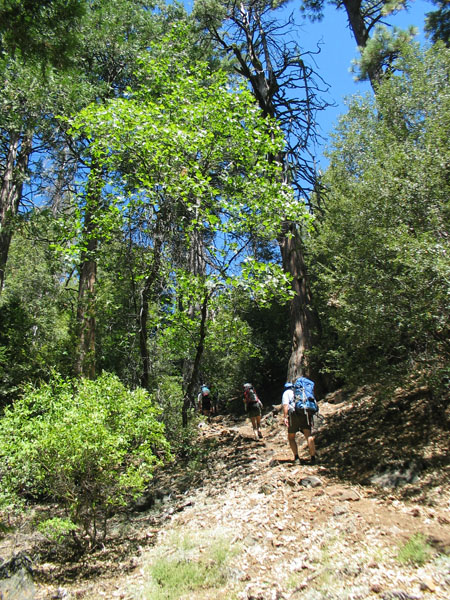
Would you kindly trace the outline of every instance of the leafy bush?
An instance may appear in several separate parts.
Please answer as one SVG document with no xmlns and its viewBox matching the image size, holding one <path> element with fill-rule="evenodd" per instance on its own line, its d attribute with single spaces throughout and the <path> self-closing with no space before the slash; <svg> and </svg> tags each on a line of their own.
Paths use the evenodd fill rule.
<svg viewBox="0 0 450 600">
<path fill-rule="evenodd" d="M 56 517 L 55 518 L 49 519 L 40 523 L 37 528 L 47 539 L 52 540 L 58 543 L 64 540 L 65 537 L 72 532 L 77 530 L 77 526 L 69 519 L 65 519 Z"/>
<path fill-rule="evenodd" d="M 183 392 L 181 382 L 179 377 L 164 375 L 159 379 L 157 388 L 155 393 L 158 405 L 162 408 L 161 419 L 164 425 L 166 437 L 170 444 L 173 453 L 177 454 L 190 455 L 197 446 L 192 442 L 198 432 L 196 426 L 198 421 L 192 411 L 187 427 L 183 427 L 182 419 L 183 397 Z"/>
<path fill-rule="evenodd" d="M 141 493 L 151 478 L 154 467 L 170 456 L 168 443 L 164 435 L 164 426 L 158 419 L 160 412 L 147 392 L 139 388 L 132 391 L 126 389 L 116 376 L 105 373 L 95 381 L 85 380 L 74 381 L 62 379 L 59 375 L 37 388 L 29 386 L 22 398 L 6 410 L 0 425 L 0 475 L 3 487 L 20 496 L 47 497 L 62 504 L 68 517 L 78 528 L 67 527 L 79 541 L 88 540 L 92 546 L 98 538 L 99 530 L 105 537 L 107 520 L 121 507 Z"/>
</svg>

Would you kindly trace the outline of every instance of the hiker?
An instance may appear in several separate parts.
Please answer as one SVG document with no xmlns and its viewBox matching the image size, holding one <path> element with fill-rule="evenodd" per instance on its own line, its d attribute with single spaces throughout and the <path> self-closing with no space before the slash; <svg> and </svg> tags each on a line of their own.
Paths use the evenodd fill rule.
<svg viewBox="0 0 450 600">
<path fill-rule="evenodd" d="M 306 440 L 310 455 L 310 463 L 315 465 L 316 461 L 315 441 L 312 432 L 312 416 L 302 411 L 296 413 L 295 406 L 294 384 L 288 381 L 284 387 L 284 392 L 282 396 L 282 404 L 284 423 L 288 429 L 288 443 L 294 455 L 294 463 L 300 464 L 297 443 L 295 437 L 298 431 L 302 432 Z"/>
<path fill-rule="evenodd" d="M 257 395 L 253 385 L 249 383 L 245 383 L 243 387 L 244 389 L 244 398 L 243 396 L 244 407 L 248 417 L 250 418 L 255 439 L 257 440 L 263 437 L 261 430 L 261 425 L 262 404 Z"/>
<path fill-rule="evenodd" d="M 201 390 L 197 398 L 197 403 L 198 409 L 201 414 L 209 417 L 211 414 L 212 407 L 211 394 L 209 389 L 206 385 L 202 385 Z"/>
</svg>

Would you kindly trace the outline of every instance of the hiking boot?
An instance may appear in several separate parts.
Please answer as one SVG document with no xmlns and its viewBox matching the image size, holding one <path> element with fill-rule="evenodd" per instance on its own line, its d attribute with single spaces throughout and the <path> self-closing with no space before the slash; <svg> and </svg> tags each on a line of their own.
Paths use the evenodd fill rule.
<svg viewBox="0 0 450 600">
<path fill-rule="evenodd" d="M 310 464 L 313 465 L 315 465 L 317 461 L 316 458 L 315 454 L 314 456 L 311 456 L 310 460 Z"/>
<path fill-rule="evenodd" d="M 263 436 L 261 431 L 258 431 L 258 434 L 259 438 L 262 438 Z"/>
<path fill-rule="evenodd" d="M 295 456 L 293 461 L 294 465 L 300 465 L 300 460 L 299 456 Z"/>
</svg>

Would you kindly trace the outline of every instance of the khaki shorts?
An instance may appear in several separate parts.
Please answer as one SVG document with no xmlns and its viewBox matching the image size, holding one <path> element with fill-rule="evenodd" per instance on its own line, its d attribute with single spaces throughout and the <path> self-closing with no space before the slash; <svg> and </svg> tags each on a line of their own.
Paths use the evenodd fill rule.
<svg viewBox="0 0 450 600">
<path fill-rule="evenodd" d="M 313 426 L 313 415 L 306 414 L 303 411 L 300 413 L 293 412 L 289 414 L 288 433 L 295 433 L 299 431 L 308 430 L 312 430 Z"/>
</svg>

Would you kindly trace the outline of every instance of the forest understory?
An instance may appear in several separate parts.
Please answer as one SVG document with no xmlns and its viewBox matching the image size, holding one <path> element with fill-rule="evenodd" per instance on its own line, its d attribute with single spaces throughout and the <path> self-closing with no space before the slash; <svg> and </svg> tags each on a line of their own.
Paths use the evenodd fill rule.
<svg viewBox="0 0 450 600">
<path fill-rule="evenodd" d="M 370 388 L 364 388 L 351 395 L 338 391 L 320 403 L 321 417 L 317 424 L 316 444 L 319 457 L 318 465 L 310 466 L 304 442 L 300 446 L 301 465 L 293 464 L 280 414 L 266 407 L 263 423 L 263 440 L 254 441 L 248 420 L 221 414 L 199 424 L 196 459 L 185 462 L 180 460 L 157 472 L 145 496 L 130 510 L 115 518 L 104 546 L 94 552 L 77 559 L 49 548 L 32 528 L 37 512 L 57 512 L 57 506 L 37 506 L 0 539 L 0 569 L 21 567 L 0 582 L 0 598 L 28 600 L 120 598 L 124 600 L 209 598 L 242 600 L 317 599 L 447 600 L 450 587 L 450 504 L 448 442 L 449 402 L 431 403 L 427 389 L 397 390 L 393 397 L 381 401 Z"/>
</svg>

